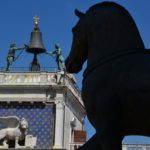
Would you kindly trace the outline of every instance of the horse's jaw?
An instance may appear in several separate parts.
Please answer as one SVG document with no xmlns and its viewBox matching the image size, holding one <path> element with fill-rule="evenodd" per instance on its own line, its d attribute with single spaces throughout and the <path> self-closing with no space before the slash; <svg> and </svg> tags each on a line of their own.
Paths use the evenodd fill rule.
<svg viewBox="0 0 150 150">
<path fill-rule="evenodd" d="M 72 62 L 69 60 L 69 56 L 65 61 L 66 71 L 69 73 L 78 73 L 82 68 L 83 67 L 76 64 L 78 63 L 74 62 L 76 61 Z"/>
</svg>

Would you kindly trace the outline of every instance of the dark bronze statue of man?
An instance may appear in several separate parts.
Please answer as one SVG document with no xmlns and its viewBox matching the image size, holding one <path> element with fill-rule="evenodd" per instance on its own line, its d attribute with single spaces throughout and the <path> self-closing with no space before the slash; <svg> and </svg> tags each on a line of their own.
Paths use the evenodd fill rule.
<svg viewBox="0 0 150 150">
<path fill-rule="evenodd" d="M 56 62 L 58 67 L 58 70 L 63 71 L 65 70 L 64 59 L 62 55 L 62 51 L 59 43 L 56 43 L 55 46 L 55 50 L 52 52 L 47 52 L 45 53 L 51 55 L 51 56 L 56 58 Z"/>
<path fill-rule="evenodd" d="M 18 50 L 23 50 L 26 46 L 22 48 L 17 48 L 15 43 L 11 44 L 8 52 L 7 59 L 7 66 L 6 70 L 9 71 L 11 70 L 12 63 L 19 57 L 22 52 L 16 57 L 15 56 L 15 52 Z"/>
</svg>

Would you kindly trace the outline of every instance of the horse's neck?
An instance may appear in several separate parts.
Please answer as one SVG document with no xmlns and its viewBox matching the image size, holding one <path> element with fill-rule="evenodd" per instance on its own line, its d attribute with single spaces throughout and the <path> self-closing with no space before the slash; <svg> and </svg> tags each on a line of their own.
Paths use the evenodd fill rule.
<svg viewBox="0 0 150 150">
<path fill-rule="evenodd" d="M 118 28 L 118 24 L 116 23 L 120 23 L 120 22 L 113 20 L 104 20 L 103 24 L 100 22 L 98 22 L 98 16 L 97 19 L 92 19 L 96 21 L 95 22 L 93 21 L 92 25 L 88 26 L 88 35 L 87 33 L 88 39 L 88 64 L 91 64 L 96 61 L 102 58 L 107 57 L 111 55 L 123 52 L 132 50 L 143 49 L 144 51 L 144 45 L 137 28 L 136 29 L 136 24 L 135 27 L 133 23 L 133 25 L 129 22 L 133 22 L 130 20 L 131 21 L 126 20 L 128 21 L 122 19 L 123 22 L 124 20 L 124 24 L 129 24 L 128 27 L 123 26 L 119 26 L 119 30 Z M 87 21 L 87 24 L 90 23 L 91 19 L 90 18 L 88 23 Z"/>
<path fill-rule="evenodd" d="M 121 52 L 121 49 L 120 51 L 118 50 L 116 49 L 118 48 L 114 49 L 110 46 L 112 45 L 109 46 L 109 44 L 104 44 L 104 42 L 102 46 L 101 41 L 96 40 L 98 41 L 93 41 L 94 44 L 92 44 L 92 41 L 89 45 L 88 58 L 88 65 L 92 64 L 100 60 L 101 59 L 111 56 L 113 54 Z"/>
<path fill-rule="evenodd" d="M 127 46 L 125 45 L 118 45 L 120 44 L 116 40 L 112 38 L 111 43 L 109 38 L 109 40 L 105 40 L 105 41 L 97 36 L 97 37 L 94 38 L 90 40 L 88 50 L 88 62 L 87 60 L 88 65 L 94 64 L 95 63 L 99 61 L 100 60 L 110 57 L 114 55 L 121 54 L 125 53 L 129 51 L 137 51 L 138 49 L 143 50 L 144 50 L 144 47 L 128 45 Z"/>
</svg>

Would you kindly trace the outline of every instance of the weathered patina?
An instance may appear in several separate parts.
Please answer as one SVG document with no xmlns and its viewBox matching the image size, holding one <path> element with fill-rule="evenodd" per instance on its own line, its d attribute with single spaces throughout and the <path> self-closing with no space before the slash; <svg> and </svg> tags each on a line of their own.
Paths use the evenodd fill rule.
<svg viewBox="0 0 150 150">
<path fill-rule="evenodd" d="M 25 46 L 21 48 L 17 48 L 15 43 L 14 43 L 12 44 L 11 44 L 8 52 L 7 59 L 7 66 L 6 70 L 9 71 L 11 70 L 12 65 L 14 61 L 16 61 L 23 51 L 20 52 L 16 58 L 15 55 L 15 54 L 17 50 L 22 50 L 26 48 L 26 45 L 23 45 Z"/>
<path fill-rule="evenodd" d="M 51 52 L 46 52 L 46 54 L 48 54 L 56 59 L 56 63 L 57 63 L 58 70 L 64 71 L 65 69 L 64 61 L 64 57 L 63 57 L 61 48 L 59 43 L 56 43 L 55 46 L 55 50 Z"/>
</svg>

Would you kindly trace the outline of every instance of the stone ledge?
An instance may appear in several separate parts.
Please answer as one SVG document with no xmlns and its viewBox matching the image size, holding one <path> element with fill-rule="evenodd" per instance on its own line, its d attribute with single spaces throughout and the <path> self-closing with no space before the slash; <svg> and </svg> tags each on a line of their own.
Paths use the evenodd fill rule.
<svg viewBox="0 0 150 150">
<path fill-rule="evenodd" d="M 36 149 L 38 148 L 16 148 L 18 149 L 12 148 L 7 148 L 5 149 L 5 148 L 1 150 L 67 150 L 65 149 L 55 149 L 43 148 L 45 149 L 40 148 Z"/>
</svg>

